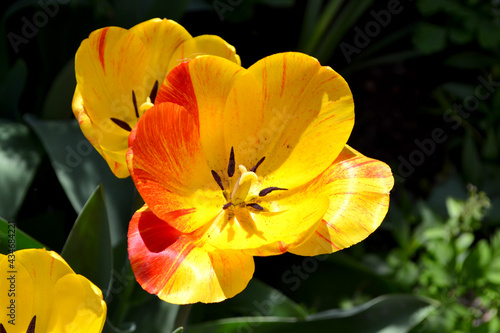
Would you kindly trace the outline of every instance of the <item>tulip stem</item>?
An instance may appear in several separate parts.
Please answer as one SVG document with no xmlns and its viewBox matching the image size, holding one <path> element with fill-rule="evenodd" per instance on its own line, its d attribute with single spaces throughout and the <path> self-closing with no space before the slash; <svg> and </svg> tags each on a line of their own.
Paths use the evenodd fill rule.
<svg viewBox="0 0 500 333">
<path fill-rule="evenodd" d="M 188 304 L 186 305 L 181 305 L 179 308 L 174 324 L 174 328 L 183 327 L 186 325 L 187 321 L 188 318 L 192 308 L 192 304 Z"/>
</svg>

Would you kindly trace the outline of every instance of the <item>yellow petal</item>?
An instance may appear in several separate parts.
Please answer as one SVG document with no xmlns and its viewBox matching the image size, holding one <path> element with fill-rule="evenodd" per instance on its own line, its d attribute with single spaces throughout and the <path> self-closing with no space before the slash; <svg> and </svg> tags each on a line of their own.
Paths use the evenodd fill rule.
<svg viewBox="0 0 500 333">
<path fill-rule="evenodd" d="M 169 70 L 170 72 L 169 64 L 173 58 L 177 53 L 177 48 L 187 42 L 192 40 L 191 35 L 179 24 L 174 21 L 165 19 L 155 18 L 138 24 L 130 29 L 130 32 L 141 38 L 145 46 L 148 57 L 146 68 L 146 76 L 149 82 L 146 86 L 151 87 L 157 79 L 160 86 Z"/>
<path fill-rule="evenodd" d="M 241 64 L 240 58 L 236 53 L 235 48 L 218 36 L 210 35 L 202 35 L 194 38 L 190 39 L 179 45 L 172 56 L 168 68 L 168 72 L 181 63 L 187 61 L 191 60 L 203 55 L 210 55 L 222 57 L 238 65 Z"/>
<path fill-rule="evenodd" d="M 329 205 L 329 201 L 326 196 L 316 195 L 311 192 L 309 198 L 302 196 L 300 201 L 294 200 L 283 200 L 270 203 L 266 205 L 262 204 L 267 210 L 259 212 L 251 212 L 248 207 L 236 207 L 232 210 L 228 209 L 219 215 L 217 219 L 204 236 L 208 244 L 220 249 L 234 249 L 243 250 L 248 254 L 263 256 L 280 254 L 286 252 L 290 248 L 298 246 L 311 236 L 318 226 Z"/>
<path fill-rule="evenodd" d="M 48 325 L 47 332 L 56 333 L 62 332 L 73 333 L 79 333 L 102 332 L 103 327 L 106 319 L 106 304 L 102 299 L 102 291 L 81 275 L 73 274 L 68 274 L 59 279 L 54 287 L 53 294 L 53 301 L 51 311 L 51 316 Z"/>
<path fill-rule="evenodd" d="M 125 123 L 132 129 L 136 123 L 138 118 L 135 113 L 133 101 L 133 91 L 139 104 L 147 99 L 153 86 L 154 80 L 148 87 L 144 87 L 145 76 L 148 57 L 145 51 L 145 46 L 140 38 L 126 30 L 116 27 L 110 27 L 94 31 L 87 39 L 83 41 L 76 55 L 75 66 L 79 95 L 75 95 L 73 105 L 81 105 L 74 112 L 79 115 L 85 113 L 89 119 L 79 117 L 79 122 L 86 121 L 88 127 L 93 126 L 84 132 L 93 144 L 97 144 L 110 150 L 122 150 L 127 148 L 127 140 L 129 132 L 116 124 L 110 119 L 117 119 Z M 116 162 L 124 165 L 125 161 L 124 155 L 121 160 Z"/>
<path fill-rule="evenodd" d="M 10 304 L 14 299 L 15 309 L 15 326 L 8 323 L 12 318 L 8 317 L 9 312 L 3 311 L 0 315 L 0 320 L 9 333 L 25 332 L 32 319 L 36 314 L 36 332 L 64 332 L 64 330 L 53 330 L 48 327 L 56 314 L 52 309 L 52 305 L 64 300 L 58 299 L 59 295 L 54 293 L 63 278 L 77 276 L 60 255 L 54 252 L 41 249 L 27 249 L 14 252 L 15 260 L 9 262 L 9 256 L 0 255 L 0 290 L 12 290 L 12 294 L 5 292 L 0 295 L 0 301 L 4 304 Z M 104 312 L 101 319 L 100 328 L 104 324 L 106 309 L 100 290 L 83 277 L 80 277 L 81 283 L 90 284 L 96 297 L 75 299 L 70 292 L 63 296 L 75 304 L 80 304 L 83 309 L 88 302 L 99 302 L 101 306 L 100 313 Z M 100 330 L 88 330 L 87 332 L 100 332 Z M 13 281 L 14 287 L 10 286 Z"/>
<path fill-rule="evenodd" d="M 329 208 L 318 228 L 312 236 L 302 245 L 288 251 L 296 254 L 310 256 L 334 252 L 360 242 L 377 229 L 387 213 L 389 201 L 389 193 L 394 184 L 394 180 L 390 168 L 384 163 L 364 156 L 350 147 L 346 146 L 335 162 L 304 191 L 308 192 L 321 193 L 329 196 L 330 200 Z"/>
<path fill-rule="evenodd" d="M 199 302 L 207 303 L 216 302 L 232 297 L 244 289 L 253 275 L 254 269 L 253 258 L 238 251 L 221 251 L 205 245 L 194 235 L 183 233 L 175 229 L 152 213 L 145 205 L 143 208 L 135 213 L 130 223 L 128 235 L 128 251 L 133 271 L 138 282 L 148 292 L 156 294 L 165 301 L 177 304 L 185 304 Z"/>
<path fill-rule="evenodd" d="M 228 97 L 224 112 L 225 137 L 227 152 L 233 146 L 240 163 L 250 168 L 258 162 L 262 157 L 266 158 L 257 173 L 264 186 L 275 186 L 291 188 L 304 184 L 316 177 L 329 166 L 333 158 L 338 155 L 347 141 L 354 123 L 354 106 L 352 96 L 347 84 L 341 76 L 328 67 L 322 67 L 316 59 L 303 54 L 290 52 L 266 57 L 250 67 L 242 77 L 238 79 Z"/>
</svg>

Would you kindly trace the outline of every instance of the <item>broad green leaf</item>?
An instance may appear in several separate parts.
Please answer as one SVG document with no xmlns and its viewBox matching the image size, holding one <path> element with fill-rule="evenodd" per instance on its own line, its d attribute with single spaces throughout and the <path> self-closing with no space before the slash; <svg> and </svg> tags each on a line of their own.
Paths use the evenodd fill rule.
<svg viewBox="0 0 500 333">
<path fill-rule="evenodd" d="M 4 217 L 8 220 L 13 219 L 17 214 L 40 163 L 42 154 L 41 147 L 37 144 L 35 139 L 30 132 L 28 127 L 22 124 L 8 121 L 0 119 L 0 216 Z"/>
<path fill-rule="evenodd" d="M 356 2 L 352 1 L 347 2 L 333 21 L 329 30 L 325 35 L 322 41 L 318 46 L 316 50 L 310 52 L 310 54 L 318 59 L 321 63 L 325 63 L 329 61 L 337 47 L 339 42 L 349 29 L 352 29 L 360 17 L 367 12 L 374 2 L 373 0 L 361 0 Z M 330 0 L 334 2 L 338 0 Z M 363 27 L 359 29 L 365 28 Z"/>
<path fill-rule="evenodd" d="M 500 256 L 498 256 L 491 261 L 486 269 L 486 279 L 490 282 L 495 284 L 500 285 Z"/>
<path fill-rule="evenodd" d="M 18 229 L 15 223 L 10 223 L 6 220 L 0 217 L 0 253 L 6 254 L 12 250 L 18 250 L 32 248 L 46 248 L 45 246 L 22 231 Z"/>
<path fill-rule="evenodd" d="M 294 317 L 303 318 L 307 317 L 307 311 L 302 307 L 287 297 L 278 290 L 273 288 L 254 278 L 249 283 L 244 291 L 232 298 L 220 303 L 210 305 L 209 311 L 205 309 L 207 305 L 198 304 L 193 306 L 192 313 L 210 312 L 209 320 L 224 318 L 229 314 L 233 316 L 239 315 L 244 316 L 248 315 L 263 316 Z"/>
<path fill-rule="evenodd" d="M 431 24 L 427 23 L 420 23 L 417 27 L 415 33 L 413 37 L 413 42 L 417 49 L 426 54 L 436 53 L 442 50 L 446 47 L 446 32 L 445 28 Z"/>
<path fill-rule="evenodd" d="M 139 304 L 134 307 L 130 307 L 129 312 L 133 315 L 126 319 L 133 321 L 137 327 L 137 332 L 159 333 L 170 332 L 179 327 L 179 326 L 176 322 L 181 307 L 186 307 L 186 311 L 189 309 L 190 305 L 181 306 L 165 302 L 161 300 L 155 295 L 148 294 L 143 290 L 139 290 L 146 295 L 149 300 L 148 302 Z M 135 301 L 132 297 L 129 301 Z M 188 315 L 187 311 L 184 315 Z M 140 289 L 139 285 L 137 288 Z"/>
<path fill-rule="evenodd" d="M 498 62 L 497 58 L 478 53 L 473 51 L 465 51 L 458 53 L 454 54 L 448 58 L 445 62 L 446 65 L 463 69 L 474 69 L 481 68 L 494 65 Z"/>
<path fill-rule="evenodd" d="M 7 72 L 0 83 L 0 116 L 14 120 L 18 118 L 20 114 L 18 108 L 18 103 L 25 86 L 28 73 L 26 63 L 20 58 Z"/>
<path fill-rule="evenodd" d="M 446 205 L 449 217 L 451 218 L 458 219 L 462 213 L 462 212 L 464 208 L 464 203 L 462 200 L 458 200 L 452 197 L 448 197 L 447 199 L 446 197 Z"/>
<path fill-rule="evenodd" d="M 135 207 L 136 190 L 131 179 L 119 179 L 115 177 L 104 160 L 83 135 L 76 120 L 60 121 L 43 121 L 31 116 L 26 116 L 26 120 L 41 140 L 45 149 L 48 153 L 53 167 L 60 182 L 76 212 L 80 212 L 87 200 L 92 194 L 99 183 L 103 184 L 104 192 L 107 199 L 108 214 L 111 232 L 112 245 L 116 245 L 125 238 L 129 222 Z"/>
<path fill-rule="evenodd" d="M 469 248 L 472 244 L 474 241 L 474 234 L 469 232 L 466 232 L 462 234 L 455 240 L 455 246 L 458 253 L 461 253 L 469 249 Z"/>
<path fill-rule="evenodd" d="M 129 323 L 123 327 L 118 328 L 111 323 L 108 316 L 106 320 L 102 333 L 132 333 L 136 332 L 136 327 L 135 323 Z"/>
<path fill-rule="evenodd" d="M 334 18 L 343 4 L 343 0 L 330 0 L 322 12 L 319 18 L 314 20 L 315 26 L 314 31 L 312 31 L 310 35 L 304 43 L 305 44 L 301 49 L 306 53 L 310 53 L 314 51 L 317 47 L 318 43 L 323 39 L 326 30 L 332 23 Z M 310 1 L 309 4 L 319 3 L 319 1 Z M 307 24 L 311 24 L 314 22 L 310 22 Z"/>
<path fill-rule="evenodd" d="M 416 3 L 417 7 L 422 14 L 428 16 L 432 15 L 440 11 L 443 5 L 440 1 L 430 0 L 418 0 Z"/>
<path fill-rule="evenodd" d="M 476 245 L 473 249 L 464 260 L 463 268 L 462 272 L 462 278 L 465 284 L 479 285 L 482 283 L 482 279 L 485 277 L 486 271 L 491 259 L 491 250 L 486 240 L 482 238 Z"/>
<path fill-rule="evenodd" d="M 261 333 L 268 333 L 283 332 L 292 333 L 315 332 L 354 332 L 358 333 L 381 332 L 388 333 L 407 332 L 425 318 L 438 305 L 435 301 L 425 298 L 408 295 L 385 295 L 372 300 L 360 306 L 347 310 L 328 310 L 308 316 L 305 320 L 293 317 L 279 317 L 269 316 L 229 318 L 201 324 L 185 327 L 185 333 L 217 333 L 248 332 L 255 331 Z"/>
<path fill-rule="evenodd" d="M 99 185 L 84 207 L 77 219 L 68 237 L 61 253 L 62 257 L 66 260 L 76 273 L 83 275 L 89 279 L 103 291 L 105 300 L 110 289 L 112 270 L 112 253 L 108 220 L 106 206 L 102 186 Z"/>
<path fill-rule="evenodd" d="M 58 119 L 66 119 L 72 116 L 72 111 L 71 104 L 76 85 L 75 71 L 74 66 L 74 61 L 72 58 L 61 70 L 53 82 L 46 98 L 45 99 L 42 111 L 42 118 L 47 120 Z"/>
</svg>

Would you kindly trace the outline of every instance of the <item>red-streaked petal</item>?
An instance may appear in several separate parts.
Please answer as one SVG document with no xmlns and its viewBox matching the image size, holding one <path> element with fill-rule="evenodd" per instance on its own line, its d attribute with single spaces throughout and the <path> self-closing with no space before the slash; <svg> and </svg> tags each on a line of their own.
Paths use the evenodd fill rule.
<svg viewBox="0 0 500 333">
<path fill-rule="evenodd" d="M 330 167 L 307 188 L 306 192 L 311 191 L 328 195 L 330 199 L 330 206 L 316 232 L 302 245 L 288 251 L 296 254 L 310 256 L 327 253 L 331 253 L 350 246 L 363 240 L 378 228 L 387 213 L 389 201 L 389 193 L 394 184 L 394 179 L 390 168 L 384 163 L 364 156 L 350 147 L 346 146 L 340 155 Z"/>
<path fill-rule="evenodd" d="M 128 166 L 136 186 L 144 200 L 155 214 L 161 219 L 168 221 L 174 227 L 183 232 L 190 232 L 196 230 L 216 217 L 225 203 L 224 198 L 208 167 L 200 145 L 196 115 L 191 114 L 182 107 L 171 103 L 159 103 L 146 112 L 132 132 L 129 138 L 130 147 L 127 156 Z"/>
<path fill-rule="evenodd" d="M 165 301 L 177 304 L 185 304 L 199 302 L 207 303 L 216 302 L 232 297 L 244 289 L 253 275 L 254 267 L 253 258 L 244 254 L 240 251 L 221 251 L 210 249 L 199 241 L 194 235 L 182 233 L 160 219 L 145 206 L 135 213 L 130 223 L 128 235 L 128 246 L 129 256 L 136 279 L 145 290 L 158 296 Z"/>
<path fill-rule="evenodd" d="M 157 103 L 165 102 L 172 102 L 183 106 L 190 112 L 197 115 L 199 123 L 200 141 L 210 169 L 222 174 L 227 167 L 231 148 L 226 149 L 223 130 L 223 112 L 229 92 L 237 79 L 241 76 L 245 69 L 228 60 L 219 57 L 205 56 L 180 65 L 174 68 L 166 78 L 158 94 Z"/>
</svg>

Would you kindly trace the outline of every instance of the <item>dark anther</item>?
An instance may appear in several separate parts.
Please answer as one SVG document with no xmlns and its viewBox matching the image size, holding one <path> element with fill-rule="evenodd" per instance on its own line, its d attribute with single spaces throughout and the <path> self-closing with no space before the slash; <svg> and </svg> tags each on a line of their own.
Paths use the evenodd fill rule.
<svg viewBox="0 0 500 333">
<path fill-rule="evenodd" d="M 31 321 L 26 332 L 27 333 L 35 333 L 36 316 L 36 314 Z"/>
<path fill-rule="evenodd" d="M 4 324 L 0 324 L 0 333 L 7 333 L 3 325 Z"/>
<path fill-rule="evenodd" d="M 132 90 L 132 98 L 135 111 L 136 117 L 139 118 L 139 114 L 137 104 L 136 96 L 134 90 Z"/>
<path fill-rule="evenodd" d="M 222 190 L 224 191 L 224 188 L 220 177 L 213 169 L 211 172 L 214 179 L 217 183 L 221 189 Z"/>
<path fill-rule="evenodd" d="M 155 104 L 154 103 L 157 95 L 158 89 L 158 80 L 156 80 L 154 85 L 152 89 L 149 98 L 150 96 L 151 103 Z"/>
<path fill-rule="evenodd" d="M 277 190 L 288 190 L 284 188 L 274 187 L 269 187 L 264 189 L 259 192 L 259 196 L 261 197 L 265 196 L 271 192 Z"/>
<path fill-rule="evenodd" d="M 223 207 L 224 211 L 225 210 L 231 206 L 232 204 L 233 203 L 230 202 L 226 203 Z"/>
<path fill-rule="evenodd" d="M 114 118 L 110 118 L 114 123 L 123 129 L 130 132 L 132 130 L 130 126 L 124 121 Z"/>
<path fill-rule="evenodd" d="M 228 176 L 231 177 L 234 175 L 235 171 L 235 163 L 234 150 L 232 146 L 229 161 L 228 168 L 227 173 L 228 171 Z"/>
<path fill-rule="evenodd" d="M 261 211 L 265 209 L 259 205 L 255 203 L 251 203 L 246 205 L 247 206 L 249 206 L 257 210 L 261 210 Z"/>
<path fill-rule="evenodd" d="M 265 159 L 265 156 L 261 158 L 254 167 L 253 167 L 249 170 L 255 173 L 257 169 L 262 163 Z"/>
</svg>

